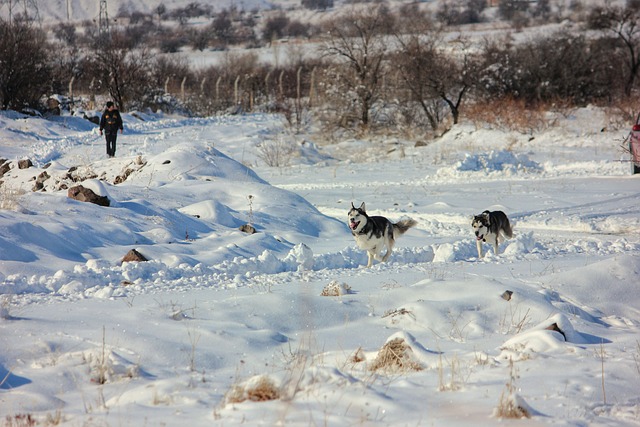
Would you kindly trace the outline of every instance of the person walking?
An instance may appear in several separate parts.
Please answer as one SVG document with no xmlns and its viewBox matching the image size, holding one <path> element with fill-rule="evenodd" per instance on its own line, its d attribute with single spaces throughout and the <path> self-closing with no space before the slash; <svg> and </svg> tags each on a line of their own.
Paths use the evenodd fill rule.
<svg viewBox="0 0 640 427">
<path fill-rule="evenodd" d="M 115 157 L 117 134 L 118 130 L 123 134 L 123 124 L 122 117 L 112 101 L 108 101 L 100 121 L 100 135 L 105 134 L 107 154 L 109 158 Z"/>
</svg>

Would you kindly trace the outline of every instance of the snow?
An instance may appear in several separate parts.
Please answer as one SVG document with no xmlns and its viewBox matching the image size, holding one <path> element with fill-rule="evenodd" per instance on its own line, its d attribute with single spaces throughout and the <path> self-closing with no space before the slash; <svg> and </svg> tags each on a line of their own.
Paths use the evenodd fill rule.
<svg viewBox="0 0 640 427">
<path fill-rule="evenodd" d="M 640 192 L 619 145 L 629 130 L 612 128 L 601 110 L 589 107 L 557 119 L 554 128 L 527 134 L 461 124 L 427 146 L 417 147 L 410 141 L 345 140 L 329 146 L 291 134 L 281 117 L 261 114 L 194 119 L 147 112 L 124 113 L 125 133 L 119 136 L 116 157 L 110 160 L 95 125 L 76 115 L 45 119 L 0 111 L 1 155 L 12 164 L 0 187 L 0 417 L 7 426 L 31 419 L 43 425 L 338 426 L 456 426 L 477 425 L 630 426 L 640 424 L 640 292 Z M 365 269 L 367 255 L 357 248 L 346 224 L 348 207 L 365 201 L 369 214 L 418 220 L 418 225 L 399 238 L 389 262 Z M 484 258 L 478 260 L 470 217 L 485 210 L 504 209 L 513 223 L 514 237 L 501 245 L 499 255 L 487 243 Z M 286 167 L 267 167 L 261 156 L 261 144 L 277 140 L 295 147 Z M 109 208 L 71 200 L 66 188 L 79 183 L 110 199 Z M 507 402 L 532 417 L 528 420 L 499 418 Z M 147 262 L 120 262 L 132 248 L 148 258 Z M 393 345 L 397 359 L 381 369 L 385 347 Z M 42 191 L 31 191 L 42 172 L 49 174 Z M 18 170 L 17 160 L 29 158 L 35 166 Z M 238 229 L 248 223 L 258 231 L 249 235 Z"/>
</svg>

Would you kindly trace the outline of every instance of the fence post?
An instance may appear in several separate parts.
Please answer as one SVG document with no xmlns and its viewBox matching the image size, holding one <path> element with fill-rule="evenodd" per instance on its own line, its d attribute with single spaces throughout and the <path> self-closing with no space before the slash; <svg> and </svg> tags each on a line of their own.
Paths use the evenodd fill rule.
<svg viewBox="0 0 640 427">
<path fill-rule="evenodd" d="M 170 79 L 170 77 L 167 77 L 165 81 L 164 87 L 164 91 L 166 95 L 167 94 L 169 93 L 168 88 L 169 83 Z"/>
<path fill-rule="evenodd" d="M 207 77 L 204 77 L 201 82 L 200 87 L 200 95 L 203 96 L 204 94 L 204 86 L 207 79 Z"/>
<path fill-rule="evenodd" d="M 265 87 L 266 103 L 268 106 L 269 100 L 269 80 L 272 70 L 269 70 L 266 75 L 265 78 Z"/>
<path fill-rule="evenodd" d="M 95 78 L 92 78 L 89 87 L 91 93 L 90 96 L 89 108 L 94 110 L 95 106 L 95 99 L 94 88 Z"/>
<path fill-rule="evenodd" d="M 297 70 L 297 74 L 296 91 L 297 101 L 300 102 L 301 94 L 301 75 L 302 67 L 301 67 Z"/>
<path fill-rule="evenodd" d="M 245 80 L 249 82 L 249 89 L 250 87 L 249 94 L 249 111 L 253 111 L 254 104 L 255 90 L 253 83 L 252 85 L 252 80 L 253 76 L 247 76 Z"/>
<path fill-rule="evenodd" d="M 75 76 L 72 76 L 68 86 L 69 97 L 70 97 L 71 106 L 73 106 L 74 102 L 73 97 L 73 85 L 75 78 Z"/>
<path fill-rule="evenodd" d="M 279 88 L 280 98 L 283 99 L 284 97 L 283 82 L 284 70 L 282 70 L 279 77 Z"/>
<path fill-rule="evenodd" d="M 238 85 L 240 78 L 240 76 L 237 76 L 234 83 L 234 97 L 235 105 L 238 105 L 239 103 Z"/>
<path fill-rule="evenodd" d="M 314 67 L 311 72 L 310 82 L 309 97 L 309 107 L 316 104 L 315 103 L 315 98 L 316 94 L 315 87 L 315 77 L 316 67 Z"/>
</svg>

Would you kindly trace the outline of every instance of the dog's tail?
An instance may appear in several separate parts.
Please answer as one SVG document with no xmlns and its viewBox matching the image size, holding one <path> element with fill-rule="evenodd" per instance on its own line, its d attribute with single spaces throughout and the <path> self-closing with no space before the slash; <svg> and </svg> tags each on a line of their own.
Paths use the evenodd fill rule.
<svg viewBox="0 0 640 427">
<path fill-rule="evenodd" d="M 508 218 L 504 226 L 504 233 L 508 238 L 512 238 L 513 236 L 513 232 L 511 223 Z"/>
<path fill-rule="evenodd" d="M 412 219 L 403 219 L 393 224 L 394 235 L 401 235 L 405 233 L 408 229 L 414 227 L 417 223 L 418 222 Z"/>
</svg>

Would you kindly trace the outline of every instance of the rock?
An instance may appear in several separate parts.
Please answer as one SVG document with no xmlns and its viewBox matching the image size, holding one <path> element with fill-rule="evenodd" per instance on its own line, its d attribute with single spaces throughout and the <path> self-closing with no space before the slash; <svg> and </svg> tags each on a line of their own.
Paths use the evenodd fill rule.
<svg viewBox="0 0 640 427">
<path fill-rule="evenodd" d="M 35 192 L 43 189 L 44 187 L 44 182 L 50 178 L 50 177 L 46 171 L 43 171 L 37 178 L 34 186 L 31 190 Z"/>
<path fill-rule="evenodd" d="M 97 125 L 99 125 L 100 121 L 100 117 L 98 116 L 88 116 L 85 114 L 83 114 L 83 118 Z"/>
<path fill-rule="evenodd" d="M 18 168 L 21 169 L 27 169 L 33 166 L 33 164 L 30 159 L 24 159 L 18 161 Z"/>
<path fill-rule="evenodd" d="M 132 249 L 124 256 L 121 262 L 121 263 L 128 262 L 142 262 L 147 261 L 149 260 L 136 250 Z"/>
<path fill-rule="evenodd" d="M 560 329 L 557 323 L 553 323 L 544 329 L 558 332 L 562 335 L 565 341 L 568 341 L 567 338 L 566 334 Z"/>
<path fill-rule="evenodd" d="M 257 230 L 250 224 L 245 224 L 239 227 L 239 230 L 249 234 L 253 234 L 257 232 Z"/>
<path fill-rule="evenodd" d="M 10 169 L 11 171 L 11 167 L 10 163 L 5 161 L 6 162 L 0 162 L 2 163 L 0 167 L 0 177 L 4 176 Z M 1 158 L 0 160 L 2 160 Z"/>
<path fill-rule="evenodd" d="M 508 290 L 506 290 L 501 296 L 504 300 L 509 301 L 511 300 L 513 293 L 512 291 Z"/>
<path fill-rule="evenodd" d="M 100 206 L 104 206 L 106 207 L 110 206 L 110 200 L 105 196 L 99 196 L 89 189 L 81 185 L 73 187 L 68 190 L 68 197 L 82 202 L 87 202 L 96 204 Z"/>
</svg>

